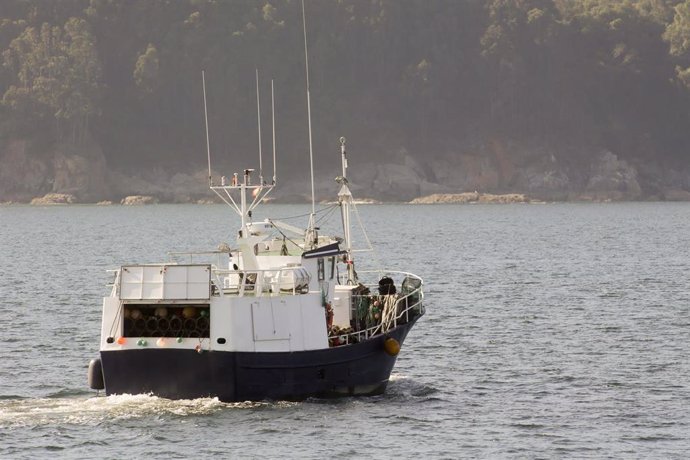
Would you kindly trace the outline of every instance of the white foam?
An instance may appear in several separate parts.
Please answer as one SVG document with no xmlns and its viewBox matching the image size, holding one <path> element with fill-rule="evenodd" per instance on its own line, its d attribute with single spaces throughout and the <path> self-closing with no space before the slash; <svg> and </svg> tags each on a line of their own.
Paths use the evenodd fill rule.
<svg viewBox="0 0 690 460">
<path fill-rule="evenodd" d="M 38 426 L 48 424 L 69 424 L 90 425 L 107 421 L 166 415 L 186 416 L 211 414 L 220 410 L 233 409 L 249 409 L 268 405 L 269 403 L 246 402 L 236 403 L 224 403 L 215 398 L 203 398 L 191 400 L 171 400 L 149 395 L 124 395 L 100 396 L 85 398 L 53 398 L 19 399 L 0 401 L 0 427 Z"/>
<path fill-rule="evenodd" d="M 395 373 L 395 372 L 390 375 L 389 381 L 397 381 L 404 380 L 408 379 L 408 376 L 401 374 Z"/>
</svg>

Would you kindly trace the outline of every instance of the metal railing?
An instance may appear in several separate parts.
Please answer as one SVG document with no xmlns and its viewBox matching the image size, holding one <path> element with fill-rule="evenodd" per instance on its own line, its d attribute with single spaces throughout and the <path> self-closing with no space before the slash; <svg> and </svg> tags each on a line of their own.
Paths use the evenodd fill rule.
<svg viewBox="0 0 690 460">
<path fill-rule="evenodd" d="M 121 272 L 120 269 L 110 269 L 105 272 L 110 273 L 113 275 L 113 282 L 105 285 L 111 289 L 110 297 L 119 297 L 120 279 Z"/>
<path fill-rule="evenodd" d="M 251 295 L 255 297 L 285 295 L 297 295 L 307 293 L 310 280 L 308 273 L 306 277 L 302 266 L 260 270 L 236 270 L 212 268 L 212 290 L 219 295 L 229 295 L 240 296 Z M 113 282 L 105 284 L 110 290 L 110 297 L 119 297 L 120 291 L 121 269 L 106 270 L 113 275 Z M 300 273 L 298 277 L 296 273 L 286 278 L 281 276 L 291 272 Z M 291 279 L 301 281 L 290 283 Z M 150 264 L 164 266 L 169 264 Z"/>
<path fill-rule="evenodd" d="M 391 308 L 395 308 L 395 315 L 386 320 L 383 316 L 374 324 L 368 325 L 365 328 L 346 333 L 329 334 L 329 341 L 336 338 L 340 346 L 364 341 L 374 336 L 385 333 L 401 324 L 405 324 L 416 317 L 422 316 L 425 312 L 424 304 L 423 281 L 421 277 L 407 272 L 399 272 L 363 271 L 358 275 L 368 275 L 375 274 L 379 277 L 388 276 L 404 276 L 406 280 L 413 280 L 419 283 L 418 287 L 406 293 L 401 287 L 401 293 L 390 295 L 371 294 L 353 295 L 352 299 L 353 305 L 359 306 L 365 302 L 368 309 L 375 301 L 386 302 L 393 298 L 395 304 Z M 369 283 L 363 285 L 371 291 L 378 290 L 379 284 Z M 362 319 L 355 317 L 355 325 Z M 369 310 L 365 313 L 369 316 Z"/>
<path fill-rule="evenodd" d="M 292 280 L 299 279 L 296 273 L 303 273 L 303 266 L 283 267 L 274 269 L 254 270 L 213 269 L 214 281 L 219 288 L 221 295 L 232 295 L 242 297 L 246 295 L 251 295 L 255 297 L 285 295 L 296 295 L 308 293 L 310 278 L 301 278 L 301 283 L 294 282 L 290 283 L 290 279 L 284 280 L 281 275 L 292 272 Z M 290 287 L 286 288 L 289 283 Z"/>
<path fill-rule="evenodd" d="M 381 318 L 373 322 L 368 318 L 363 318 L 355 314 L 355 327 L 364 320 L 365 326 L 346 333 L 329 333 L 328 340 L 337 339 L 339 345 L 343 345 L 361 342 L 395 328 L 425 314 L 423 284 L 422 278 L 409 272 L 396 271 L 392 272 L 372 271 L 360 271 L 360 278 L 405 277 L 400 284 L 400 293 L 391 295 L 372 293 L 352 295 L 350 307 L 366 305 L 366 316 L 370 314 L 370 306 L 376 301 L 388 303 L 387 308 L 394 309 L 394 315 L 384 319 L 385 310 L 381 310 Z M 264 296 L 297 295 L 309 292 L 308 285 L 311 280 L 302 278 L 302 284 L 292 283 L 291 289 L 283 288 L 290 282 L 281 280 L 281 274 L 304 269 L 300 266 L 262 270 L 246 270 L 212 269 L 212 283 L 216 286 L 218 295 L 232 295 L 241 297 L 247 295 L 258 297 Z M 107 270 L 114 274 L 111 296 L 119 296 L 120 270 Z M 375 292 L 380 288 L 378 283 L 361 284 L 370 292 Z M 417 287 L 411 290 L 405 286 L 406 280 Z"/>
<path fill-rule="evenodd" d="M 180 259 L 183 259 L 181 263 L 188 264 L 197 264 L 202 263 L 204 264 L 209 263 L 209 259 L 213 259 L 212 265 L 221 266 L 223 265 L 223 259 L 227 260 L 230 250 L 229 248 L 226 250 L 197 251 L 173 252 L 171 251 L 167 253 L 169 261 L 175 263 L 180 263 Z"/>
</svg>

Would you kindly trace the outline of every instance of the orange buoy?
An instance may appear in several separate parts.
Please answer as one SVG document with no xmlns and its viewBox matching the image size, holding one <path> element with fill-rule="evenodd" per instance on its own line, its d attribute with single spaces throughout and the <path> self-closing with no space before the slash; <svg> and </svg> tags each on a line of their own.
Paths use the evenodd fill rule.
<svg viewBox="0 0 690 460">
<path fill-rule="evenodd" d="M 197 316 L 197 311 L 196 307 L 188 306 L 183 308 L 182 313 L 183 317 L 187 319 L 193 318 Z"/>
<path fill-rule="evenodd" d="M 397 356 L 400 350 L 400 345 L 399 343 L 396 339 L 388 337 L 384 342 L 384 351 L 391 356 Z"/>
</svg>

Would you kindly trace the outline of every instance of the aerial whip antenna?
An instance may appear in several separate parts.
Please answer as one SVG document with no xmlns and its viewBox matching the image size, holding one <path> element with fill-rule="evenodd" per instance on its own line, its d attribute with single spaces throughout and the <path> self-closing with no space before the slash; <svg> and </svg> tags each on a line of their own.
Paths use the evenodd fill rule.
<svg viewBox="0 0 690 460">
<path fill-rule="evenodd" d="M 306 26 L 306 20 L 304 0 L 302 0 L 303 26 L 304 40 L 305 58 L 306 80 L 307 103 L 308 115 L 309 147 L 310 164 L 311 186 L 311 199 L 312 209 L 310 219 L 309 228 L 313 230 L 315 210 L 314 178 L 313 161 L 312 134 L 311 114 L 310 97 L 309 71 Z"/>
<path fill-rule="evenodd" d="M 274 87 L 273 80 L 271 80 L 271 86 L 272 118 L 272 139 L 273 161 L 273 185 L 277 184 L 276 183 L 276 147 L 275 124 L 275 115 L 274 92 Z"/>
<path fill-rule="evenodd" d="M 262 154 L 261 131 L 261 120 L 260 103 L 259 82 L 259 78 L 258 69 L 256 69 L 256 85 L 257 107 L 258 136 L 259 160 L 259 184 L 263 185 L 262 160 Z"/>
<path fill-rule="evenodd" d="M 241 218 L 242 230 L 239 235 L 242 239 L 242 232 L 247 231 L 252 218 L 252 212 L 258 205 L 264 201 L 275 185 L 275 131 L 273 135 L 274 153 L 274 178 L 272 184 L 268 184 L 264 181 L 262 171 L 262 152 L 260 98 L 258 68 L 256 74 L 257 108 L 257 115 L 259 146 L 259 165 L 260 183 L 252 184 L 251 176 L 255 169 L 244 169 L 244 173 L 241 178 L 237 172 L 233 174 L 231 179 L 228 183 L 225 176 L 221 176 L 219 185 L 213 185 L 210 155 L 210 147 L 208 129 L 207 101 L 206 96 L 205 73 L 202 72 L 204 103 L 204 112 L 205 116 L 210 188 L 220 199 L 232 208 Z M 273 83 L 272 85 L 272 100 L 273 98 Z M 249 263 L 245 259 L 245 264 Z"/>
<path fill-rule="evenodd" d="M 206 88 L 205 81 L 205 73 L 202 69 L 202 80 L 203 94 L 204 108 L 205 124 L 206 140 L 208 163 L 208 170 L 209 186 L 212 186 L 211 161 L 210 153 L 209 130 L 208 118 L 207 109 Z"/>
</svg>

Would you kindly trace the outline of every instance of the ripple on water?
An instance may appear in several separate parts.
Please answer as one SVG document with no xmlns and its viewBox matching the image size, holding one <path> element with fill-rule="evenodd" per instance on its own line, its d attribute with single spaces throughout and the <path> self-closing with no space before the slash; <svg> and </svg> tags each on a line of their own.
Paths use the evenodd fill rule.
<svg viewBox="0 0 690 460">
<path fill-rule="evenodd" d="M 557 204 L 544 206 L 380 206 L 360 208 L 370 236 L 384 264 L 417 273 L 425 279 L 428 313 L 409 334 L 384 396 L 284 403 L 225 404 L 213 399 L 170 401 L 144 395 L 96 397 L 86 391 L 86 365 L 98 350 L 100 299 L 110 278 L 103 270 L 125 262 L 161 261 L 167 251 L 216 247 L 238 223 L 228 221 L 222 207 L 166 206 L 139 208 L 74 206 L 57 209 L 3 208 L 0 218 L 0 316 L 12 325 L 0 334 L 0 458 L 35 458 L 51 456 L 79 458 L 122 456 L 122 445 L 132 457 L 255 457 L 440 458 L 584 457 L 597 458 L 684 458 L 690 450 L 690 389 L 690 308 L 690 205 L 666 203 L 596 205 Z M 308 206 L 278 206 L 258 209 L 268 217 L 308 213 Z"/>
<path fill-rule="evenodd" d="M 220 411 L 234 409 L 255 409 L 268 406 L 278 407 L 287 406 L 293 403 L 246 402 L 232 403 L 224 403 L 215 398 L 203 398 L 191 400 L 171 400 L 150 395 L 122 395 L 85 397 L 68 397 L 67 394 L 73 394 L 77 392 L 64 392 L 59 397 L 57 393 L 47 398 L 24 398 L 0 400 L 0 427 L 9 428 L 67 424 L 94 425 L 106 422 L 111 423 L 123 420 L 146 417 L 169 416 L 197 416 L 210 415 Z"/>
</svg>

